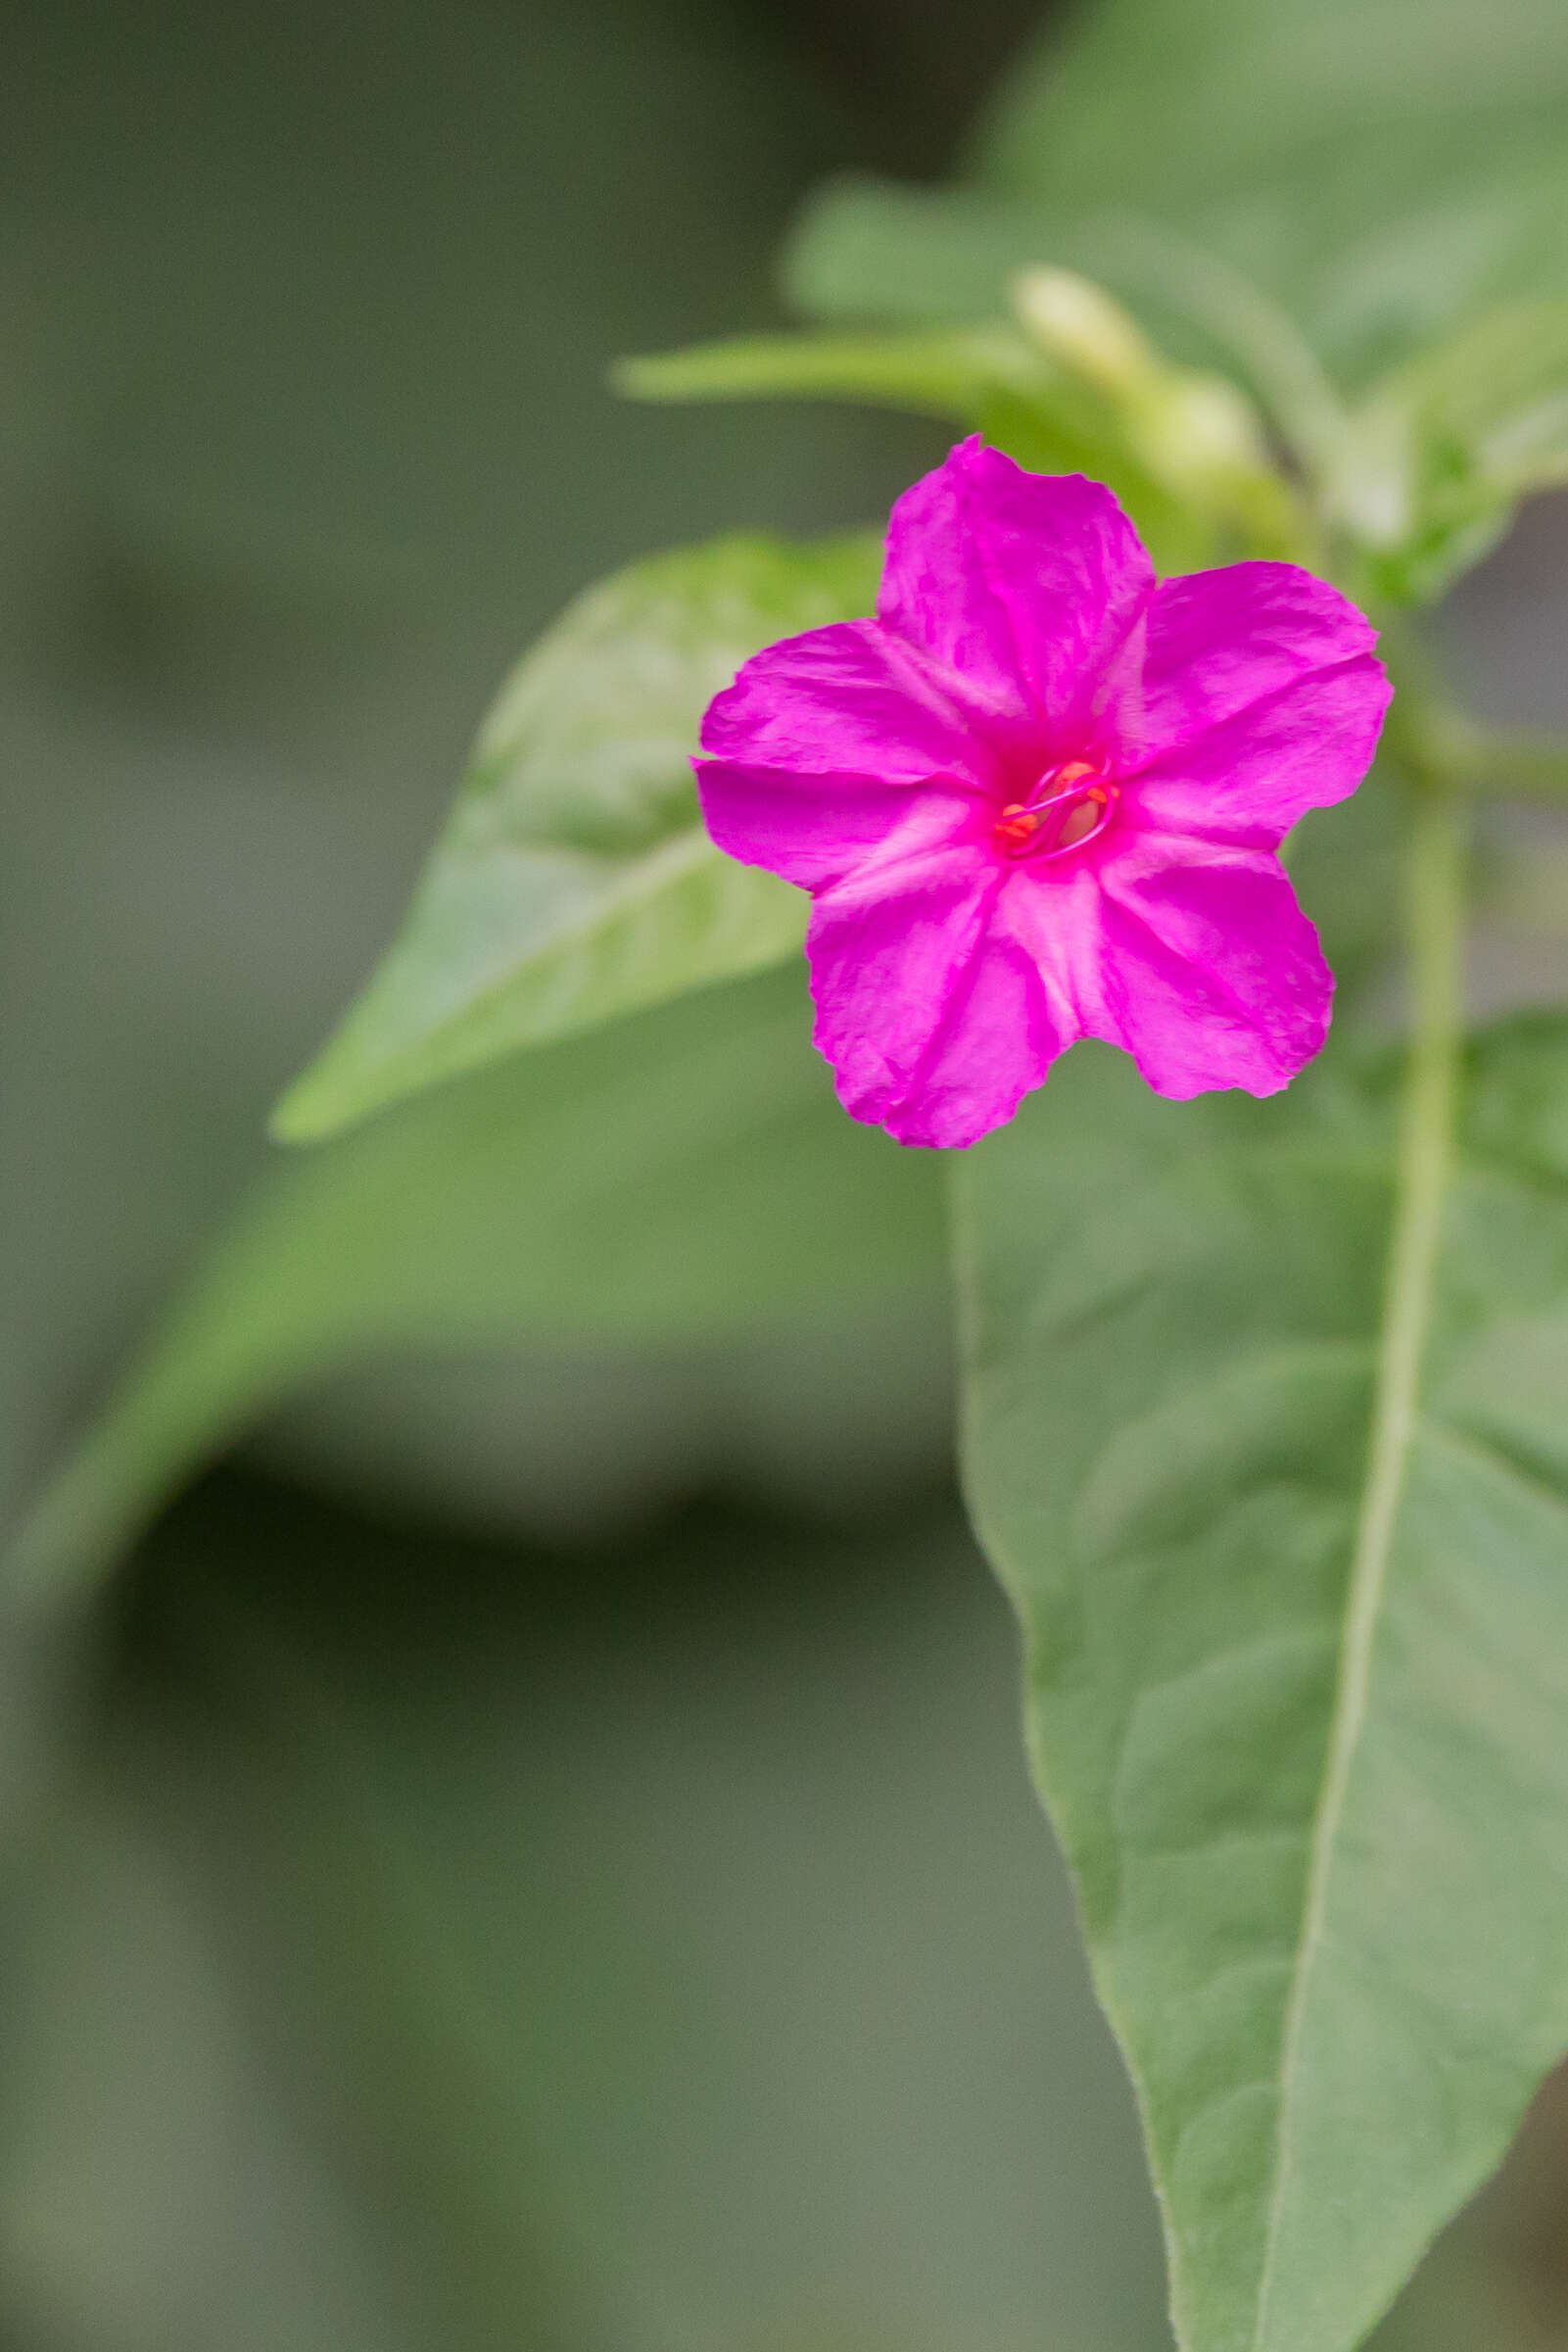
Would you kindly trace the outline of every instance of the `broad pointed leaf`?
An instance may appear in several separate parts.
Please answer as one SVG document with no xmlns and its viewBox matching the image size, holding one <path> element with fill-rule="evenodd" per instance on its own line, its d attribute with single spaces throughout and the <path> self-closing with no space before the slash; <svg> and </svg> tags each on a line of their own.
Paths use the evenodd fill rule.
<svg viewBox="0 0 1568 2352">
<path fill-rule="evenodd" d="M 852 1318 L 870 1302 L 940 1287 L 946 1234 L 933 1162 L 843 1118 L 825 1068 L 810 1046 L 803 975 L 791 970 L 704 993 L 486 1072 L 409 1104 L 321 1151 L 283 1162 L 238 1218 L 25 1527 L 9 1564 L 9 1590 L 44 1593 L 98 1568 L 188 1471 L 288 1394 L 354 1359 L 396 1348 L 459 1350 L 567 1341 L 670 1350 L 820 1319 Z"/>
<path fill-rule="evenodd" d="M 275 1130 L 290 1141 L 319 1137 L 404 1095 L 515 1050 L 791 955 L 804 936 L 805 897 L 776 878 L 736 864 L 713 846 L 700 823 L 689 763 L 703 707 L 763 644 L 873 608 L 880 543 L 862 534 L 801 547 L 762 538 L 734 538 L 638 562 L 579 599 L 517 668 L 484 726 L 447 831 L 434 851 L 404 931 L 336 1035 L 278 1106 Z"/>
<path fill-rule="evenodd" d="M 1392 1069 L 1334 1050 L 1281 1098 L 1164 1104 L 1109 1051 L 1079 1048 L 1013 1126 L 969 1154 L 958 1176 L 967 1320 L 967 1478 L 981 1534 L 1025 1628 L 1028 1734 L 1038 1781 L 1074 1867 L 1097 1983 L 1135 2076 L 1165 2217 L 1177 2331 L 1188 2352 L 1351 2352 L 1436 2230 L 1497 2163 L 1535 2086 L 1568 2041 L 1568 1024 L 1543 1017 L 1503 1027 L 1473 1048 L 1464 1136 L 1447 1201 L 1414 1424 L 1398 1432 L 1396 1508 L 1364 1527 L 1369 1418 L 1394 1181 Z M 1347 1620 L 1348 1574 L 1357 1538 L 1375 1554 L 1377 1607 Z"/>
</svg>

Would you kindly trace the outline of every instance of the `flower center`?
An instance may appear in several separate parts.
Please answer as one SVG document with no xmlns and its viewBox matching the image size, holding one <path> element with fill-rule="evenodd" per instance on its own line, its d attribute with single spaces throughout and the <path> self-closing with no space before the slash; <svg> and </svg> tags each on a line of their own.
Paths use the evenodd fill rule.
<svg viewBox="0 0 1568 2352">
<path fill-rule="evenodd" d="M 1027 799 L 1005 804 L 992 829 L 996 846 L 1009 858 L 1051 857 L 1081 846 L 1099 835 L 1106 827 L 1117 792 L 1088 762 L 1073 760 L 1044 774 Z"/>
</svg>

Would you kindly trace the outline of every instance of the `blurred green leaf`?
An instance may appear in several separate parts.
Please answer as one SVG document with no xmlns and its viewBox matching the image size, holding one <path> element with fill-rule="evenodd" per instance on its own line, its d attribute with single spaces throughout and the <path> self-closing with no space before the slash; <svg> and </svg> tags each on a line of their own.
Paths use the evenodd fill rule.
<svg viewBox="0 0 1568 2352">
<path fill-rule="evenodd" d="M 1568 474 L 1568 300 L 1499 306 L 1457 335 L 1433 346 L 1376 387 L 1370 404 L 1407 416 L 1417 437 L 1435 445 L 1453 444 L 1490 484 L 1512 493 L 1561 482 Z"/>
<path fill-rule="evenodd" d="M 1568 482 L 1568 300 L 1500 306 L 1455 335 L 1432 345 L 1380 382 L 1352 421 L 1343 499 L 1353 504 L 1364 480 L 1368 510 L 1357 518 L 1362 540 L 1379 549 L 1392 591 L 1409 600 L 1430 600 L 1502 534 L 1521 496 Z"/>
<path fill-rule="evenodd" d="M 209 1482 L 159 1526 L 116 1608 L 95 1741 L 58 1796 L 44 1851 L 11 1892 L 7 1981 L 6 2164 L 0 2177 L 0 2341 L 77 2352 L 521 2352 L 566 2338 L 580 2352 L 734 2345 L 754 2352 L 1029 2352 L 1029 2312 L 1050 2308 L 1049 2352 L 1158 2352 L 1165 2343 L 1157 2226 L 1120 2067 L 1092 2003 L 1068 1889 L 1017 1757 L 1014 1627 L 954 1509 L 928 1503 L 853 1535 L 704 1507 L 610 1553 L 472 1545 L 315 1506 L 296 1492 L 233 1474 Z"/>
<path fill-rule="evenodd" d="M 832 397 L 931 414 L 973 427 L 1033 471 L 1083 472 L 1110 485 L 1133 518 L 1163 572 L 1193 568 L 1219 559 L 1214 533 L 1198 507 L 1156 478 L 1130 442 L 1126 419 L 1112 403 L 1064 371 L 1017 329 L 999 326 L 981 330 L 746 338 L 621 362 L 615 378 L 619 389 L 637 398 L 661 401 Z"/>
<path fill-rule="evenodd" d="M 1078 18 L 1067 42 L 1044 37 L 1006 89 L 974 160 L 987 186 L 1073 214 L 1130 211 L 1184 232 L 1239 266 L 1286 306 L 1351 380 L 1485 302 L 1568 288 L 1568 253 L 1560 231 L 1568 189 L 1568 23 L 1551 0 L 1115 0 Z"/>
<path fill-rule="evenodd" d="M 1066 262 L 1095 277 L 1107 273 L 1086 268 L 1079 239 L 1059 233 L 1057 224 L 1035 209 L 971 189 L 913 189 L 855 174 L 832 181 L 809 200 L 784 250 L 783 264 L 787 296 L 806 313 L 828 319 L 866 319 L 914 330 L 923 322 L 979 325 L 1004 316 L 1006 286 L 1019 270 L 1043 261 Z"/>
<path fill-rule="evenodd" d="M 795 297 L 819 315 L 935 320 L 995 315 L 1006 276 L 1029 261 L 1067 262 L 1131 299 L 1187 310 L 1208 357 L 1215 322 L 1190 285 L 1151 286 L 1136 249 L 1144 228 L 1177 235 L 1257 282 L 1347 382 L 1359 384 L 1488 302 L 1558 292 L 1568 286 L 1568 251 L 1560 230 L 1568 196 L 1568 25 L 1553 0 L 1116 0 L 1074 15 L 1065 39 L 1051 27 L 1010 81 L 973 157 L 974 185 L 950 194 L 851 186 L 817 202 L 789 264 Z"/>
<path fill-rule="evenodd" d="M 1006 391 L 1043 399 L 1066 390 L 1059 372 L 1016 330 L 1000 327 L 980 331 L 844 335 L 774 334 L 716 341 L 681 351 L 623 360 L 611 374 L 615 388 L 630 397 L 654 403 L 786 397 L 857 400 L 973 423 L 990 401 Z"/>
<path fill-rule="evenodd" d="M 793 970 L 689 999 L 499 1067 L 411 1104 L 319 1153 L 281 1165 L 241 1216 L 24 1530 L 10 1566 L 13 1589 L 25 1595 L 93 1571 L 187 1472 L 285 1394 L 352 1358 L 399 1346 L 465 1348 L 549 1338 L 671 1349 L 813 1317 L 852 1317 L 860 1305 L 941 1282 L 946 1245 L 933 1163 L 844 1118 L 808 1039 L 803 975 Z"/>
<path fill-rule="evenodd" d="M 1295 318 L 1240 268 L 1160 220 L 1135 216 L 1068 214 L 979 188 L 907 189 L 853 177 L 832 183 L 806 207 L 786 247 L 784 265 L 786 291 L 799 309 L 826 318 L 884 319 L 912 332 L 914 321 L 942 321 L 975 334 L 1002 313 L 1018 276 L 1044 264 L 1069 267 L 1129 305 L 1164 351 L 1182 364 L 1221 368 L 1250 386 L 1307 473 L 1316 476 L 1346 428 L 1346 408 Z"/>
<path fill-rule="evenodd" d="M 316 1138 L 415 1090 L 513 1051 L 790 955 L 803 937 L 806 899 L 789 886 L 724 856 L 701 828 L 689 763 L 703 707 L 762 645 L 873 607 L 881 550 L 871 534 L 802 545 L 739 536 L 637 562 L 577 600 L 518 666 L 484 726 L 447 832 L 436 847 L 404 931 L 325 1051 L 283 1096 L 274 1130 L 290 1141 Z"/>
<path fill-rule="evenodd" d="M 1385 2306 L 1437 2228 L 1497 2163 L 1537 2082 L 1568 2043 L 1568 1026 L 1543 1016 L 1499 1027 L 1473 1048 L 1461 1156 L 1449 1193 L 1428 1351 L 1348 1778 L 1324 1798 L 1349 1567 L 1360 1506 L 1393 1180 L 1392 1060 L 1363 1064 L 1342 1046 L 1273 1101 L 1160 1102 L 1109 1052 L 1081 1048 L 1012 1126 L 958 1164 L 968 1339 L 968 1479 L 980 1530 L 1026 1628 L 1029 1736 L 1038 1779 L 1076 1870 L 1097 1983 L 1136 2077 L 1166 2217 L 1178 2335 L 1191 2352 L 1350 2352 Z"/>
</svg>

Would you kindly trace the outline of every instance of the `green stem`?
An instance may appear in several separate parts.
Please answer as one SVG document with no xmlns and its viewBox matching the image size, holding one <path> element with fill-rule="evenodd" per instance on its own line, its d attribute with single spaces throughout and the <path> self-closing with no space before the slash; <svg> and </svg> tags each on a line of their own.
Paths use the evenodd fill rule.
<svg viewBox="0 0 1568 2352">
<path fill-rule="evenodd" d="M 1478 730 L 1473 741 L 1471 783 L 1473 789 L 1490 796 L 1518 796 L 1527 798 L 1568 800 L 1568 744 L 1546 737 L 1493 735 Z"/>
<path fill-rule="evenodd" d="M 1450 702 L 1434 682 L 1429 655 L 1410 631 L 1397 620 L 1386 620 L 1380 650 L 1398 689 L 1387 719 L 1386 740 L 1391 754 L 1418 781 L 1459 794 L 1568 800 L 1568 742 L 1545 735 L 1491 729 L 1478 725 Z"/>
<path fill-rule="evenodd" d="M 1568 799 L 1568 744 L 1548 737 L 1488 731 L 1446 705 L 1424 706 L 1417 718 L 1392 734 L 1391 747 L 1417 776 L 1424 776 L 1458 793 L 1472 792 L 1487 797 L 1522 797 L 1540 800 Z"/>
</svg>

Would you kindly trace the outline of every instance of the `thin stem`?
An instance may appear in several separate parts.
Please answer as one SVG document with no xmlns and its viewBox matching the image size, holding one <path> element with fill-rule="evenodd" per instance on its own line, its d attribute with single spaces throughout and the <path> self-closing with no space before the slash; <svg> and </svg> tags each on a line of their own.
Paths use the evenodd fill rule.
<svg viewBox="0 0 1568 2352">
<path fill-rule="evenodd" d="M 1434 682 L 1429 654 L 1410 632 L 1396 621 L 1385 621 L 1380 650 L 1398 688 L 1385 732 L 1390 752 L 1416 779 L 1458 794 L 1568 800 L 1568 741 L 1547 735 L 1491 729 L 1476 723 L 1450 702 Z"/>
<path fill-rule="evenodd" d="M 1492 797 L 1521 797 L 1538 800 L 1568 800 L 1568 743 L 1545 736 L 1487 730 L 1446 704 L 1438 703 L 1424 706 L 1417 717 L 1391 732 L 1391 749 L 1418 775 L 1440 782 L 1452 792 Z"/>
<path fill-rule="evenodd" d="M 1568 800 L 1568 744 L 1548 737 L 1476 732 L 1472 748 L 1471 787 L 1489 796 L 1512 796 L 1543 800 Z"/>
<path fill-rule="evenodd" d="M 1408 949 L 1412 1016 L 1390 1251 L 1366 1471 L 1343 1625 L 1335 1709 L 1312 1836 L 1302 1930 L 1282 2046 L 1279 2154 L 1259 2305 L 1259 2341 L 1262 2340 L 1291 2167 L 1290 2111 L 1314 1961 L 1325 1935 L 1331 1875 L 1353 1770 L 1367 1711 L 1374 1646 L 1417 1416 L 1421 1369 L 1429 1329 L 1444 1208 L 1452 1159 L 1462 1016 L 1463 881 L 1466 827 L 1462 805 L 1429 775 L 1416 805 L 1408 879 Z"/>
</svg>

